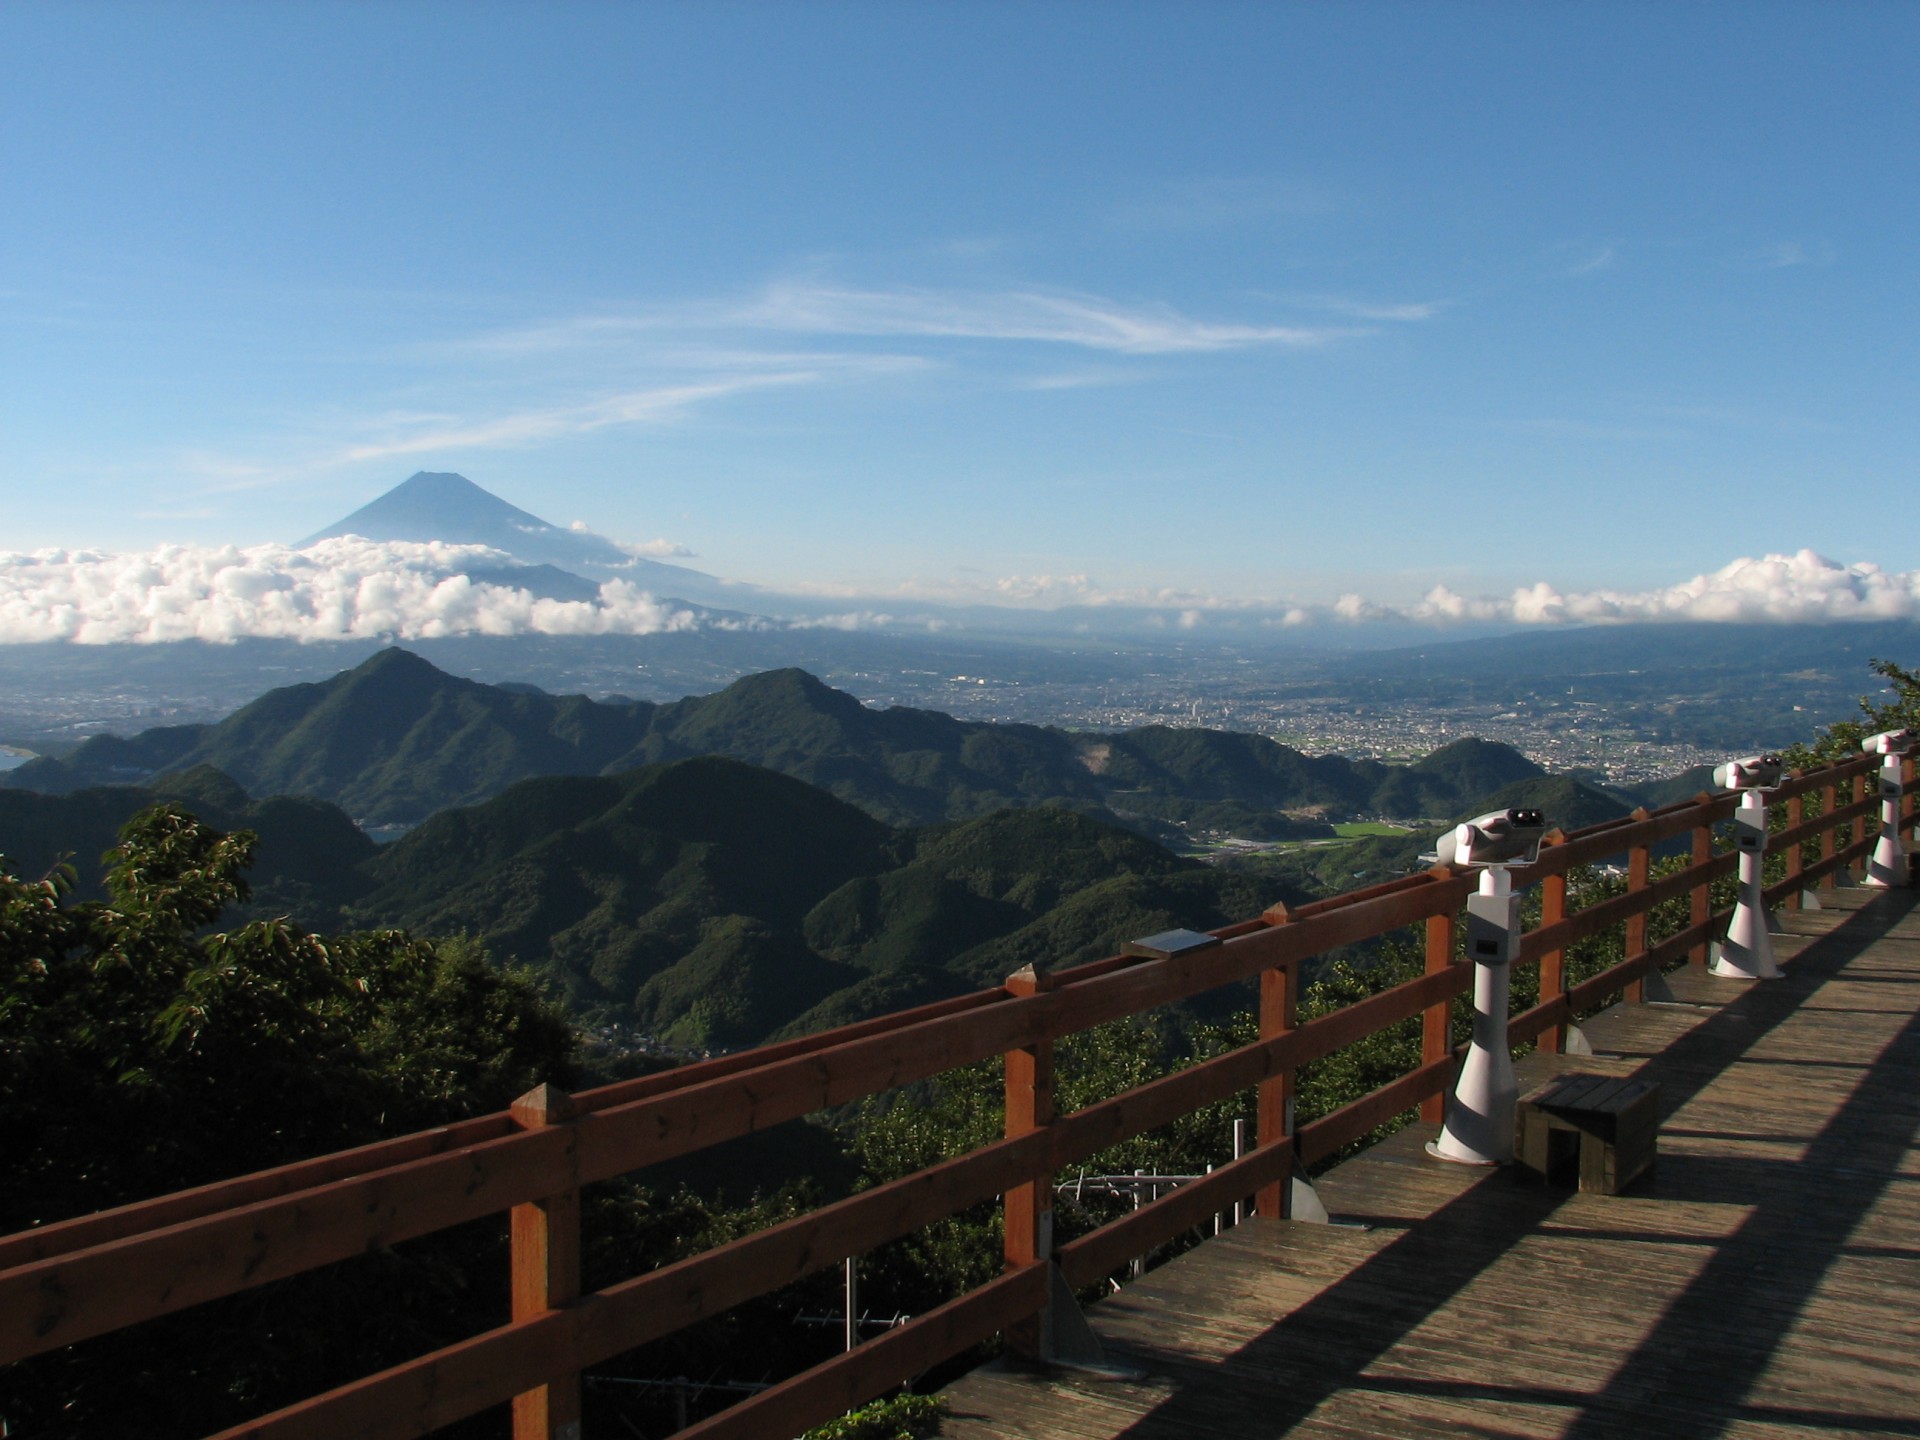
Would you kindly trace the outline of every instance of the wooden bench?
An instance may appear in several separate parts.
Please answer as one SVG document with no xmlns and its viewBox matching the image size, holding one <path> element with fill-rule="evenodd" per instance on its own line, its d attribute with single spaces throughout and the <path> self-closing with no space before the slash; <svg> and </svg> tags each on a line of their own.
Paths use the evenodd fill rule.
<svg viewBox="0 0 1920 1440">
<path fill-rule="evenodd" d="M 1516 1146 L 1518 1163 L 1550 1184 L 1571 1185 L 1577 1180 L 1579 1191 L 1615 1195 L 1645 1171 L 1654 1162 L 1659 1118 L 1660 1086 L 1654 1082 L 1583 1073 L 1564 1074 L 1524 1097 L 1518 1105 Z"/>
</svg>

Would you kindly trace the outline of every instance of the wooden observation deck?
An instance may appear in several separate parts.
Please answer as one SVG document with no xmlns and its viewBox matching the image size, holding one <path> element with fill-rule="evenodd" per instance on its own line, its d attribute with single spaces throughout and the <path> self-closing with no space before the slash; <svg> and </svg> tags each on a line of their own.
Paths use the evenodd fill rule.
<svg viewBox="0 0 1920 1440">
<path fill-rule="evenodd" d="M 1920 919 L 1910 891 L 1823 891 L 1824 910 L 1790 913 L 1776 944 L 1786 977 L 1776 983 L 1716 979 L 1695 968 L 1671 976 L 1675 1003 L 1620 1004 L 1584 1025 L 1594 1056 L 1531 1055 L 1519 1067 L 1522 1091 L 1565 1069 L 1652 1078 L 1662 1085 L 1664 1115 L 1655 1169 L 1618 1196 L 1553 1191 L 1513 1169 L 1491 1172 L 1435 1162 L 1421 1149 L 1436 1127 L 1418 1124 L 1327 1173 L 1317 1187 L 1334 1225 L 1263 1219 L 1227 1231 L 1090 1309 L 1112 1364 L 1141 1372 L 1136 1380 L 996 1364 L 949 1388 L 953 1440 L 1238 1437 L 1612 1436 L 1737 1437 L 1920 1435 Z"/>
</svg>

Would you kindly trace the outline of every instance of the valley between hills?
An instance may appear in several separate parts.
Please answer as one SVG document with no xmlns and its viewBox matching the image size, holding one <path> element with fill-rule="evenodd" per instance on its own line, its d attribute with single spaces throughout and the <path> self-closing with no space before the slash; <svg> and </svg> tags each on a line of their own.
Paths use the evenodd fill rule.
<svg viewBox="0 0 1920 1440">
<path fill-rule="evenodd" d="M 874 709 L 796 669 L 751 675 L 714 694 L 667 703 L 604 701 L 460 679 L 392 648 L 327 681 L 273 689 L 219 722 L 92 738 L 62 760 L 38 759 L 0 778 L 0 851 L 26 876 L 75 856 L 83 894 L 99 892 L 98 857 L 131 813 L 170 800 L 222 829 L 249 828 L 260 837 L 243 918 L 285 915 L 312 931 L 400 927 L 428 936 L 474 935 L 498 961 L 528 969 L 608 1046 L 673 1054 L 737 1048 L 991 985 L 1028 962 L 1062 967 L 1111 953 L 1127 940 L 1177 926 L 1204 929 L 1413 865 L 1439 824 L 1498 805 L 1538 804 L 1571 829 L 1665 796 L 1611 791 L 1551 774 L 1505 745 L 1461 739 L 1407 766 L 1303 753 L 1257 735 L 1153 726 L 1108 734 L 972 721 L 908 707 Z M 1386 818 L 1405 826 L 1350 843 L 1195 858 L 1202 838 L 1335 841 L 1334 822 Z"/>
</svg>

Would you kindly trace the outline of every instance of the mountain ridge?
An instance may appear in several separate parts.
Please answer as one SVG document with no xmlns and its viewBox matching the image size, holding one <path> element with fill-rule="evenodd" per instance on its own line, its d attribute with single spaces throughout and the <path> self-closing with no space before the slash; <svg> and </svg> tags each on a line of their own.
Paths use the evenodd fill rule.
<svg viewBox="0 0 1920 1440">
<path fill-rule="evenodd" d="M 1008 806 L 1060 805 L 1129 822 L 1144 832 L 1171 838 L 1175 827 L 1211 832 L 1319 833 L 1289 811 L 1339 815 L 1446 816 L 1490 787 L 1544 773 L 1518 752 L 1489 741 L 1455 742 L 1410 767 L 1302 753 L 1265 737 L 1237 732 L 1153 726 L 1111 733 L 1082 733 L 1035 725 L 970 721 L 912 707 L 873 708 L 795 668 L 748 675 L 719 691 L 666 703 L 605 701 L 461 679 L 395 647 L 331 678 L 272 689 L 216 723 L 158 728 L 130 737 L 94 736 L 64 760 L 38 759 L 0 777 L 9 787 L 57 794 L 100 784 L 139 783 L 205 763 L 231 775 L 250 794 L 302 794 L 329 801 L 369 824 L 410 825 L 448 807 L 480 803 L 520 780 L 537 776 L 605 774 L 707 754 L 725 754 L 811 783 L 893 825 L 923 825 L 981 815 Z"/>
</svg>

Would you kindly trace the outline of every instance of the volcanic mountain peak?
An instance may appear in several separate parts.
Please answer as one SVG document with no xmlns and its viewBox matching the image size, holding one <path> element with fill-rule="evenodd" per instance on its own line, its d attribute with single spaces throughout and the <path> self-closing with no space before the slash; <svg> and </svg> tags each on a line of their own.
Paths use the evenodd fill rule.
<svg viewBox="0 0 1920 1440">
<path fill-rule="evenodd" d="M 325 539 L 355 534 L 376 541 L 437 541 L 490 546 L 532 566 L 553 566 L 565 571 L 602 575 L 614 569 L 653 590 L 681 581 L 710 582 L 712 578 L 686 568 L 637 558 L 615 543 L 589 531 L 560 528 L 492 494 L 459 474 L 421 471 L 338 522 L 299 542 L 303 547 Z"/>
</svg>

